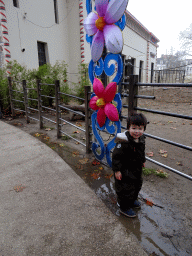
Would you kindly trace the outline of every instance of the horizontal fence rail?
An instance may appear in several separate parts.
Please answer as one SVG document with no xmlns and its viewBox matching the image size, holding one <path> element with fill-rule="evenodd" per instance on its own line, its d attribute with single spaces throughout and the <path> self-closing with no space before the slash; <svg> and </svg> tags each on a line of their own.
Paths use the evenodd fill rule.
<svg viewBox="0 0 192 256">
<path fill-rule="evenodd" d="M 45 120 L 52 123 L 56 125 L 57 134 L 57 138 L 60 138 L 62 133 L 63 134 L 73 140 L 86 147 L 86 153 L 90 153 L 91 136 L 90 116 L 90 111 L 88 108 L 88 101 L 90 97 L 89 95 L 90 91 L 90 86 L 85 86 L 85 99 L 77 96 L 64 93 L 60 91 L 60 84 L 58 80 L 53 84 L 40 83 L 40 80 L 37 80 L 37 88 L 28 88 L 24 79 L 22 82 L 18 81 L 13 81 L 23 85 L 23 91 L 13 90 L 12 85 L 13 82 L 9 76 L 8 80 L 9 84 L 9 90 L 11 106 L 12 114 L 13 118 L 15 115 L 15 110 L 23 112 L 26 114 L 26 120 L 28 124 L 31 119 L 39 122 L 40 129 L 42 129 L 45 122 Z M 70 97 L 79 100 L 84 101 L 86 106 L 87 106 L 87 110 L 84 110 L 85 114 L 80 110 L 79 112 L 61 105 L 60 100 L 61 95 Z M 61 109 L 69 111 L 80 116 L 85 117 L 86 121 L 86 130 L 66 120 L 61 117 Z M 85 132 L 86 140 L 86 144 L 63 131 L 61 121 L 62 121 L 83 132 Z M 55 86 L 55 96 L 42 94 L 43 88 L 42 90 L 41 86 Z M 55 109 L 53 108 L 42 105 L 43 101 L 42 98 L 47 98 L 55 101 Z M 52 120 L 49 118 L 44 116 L 44 112 L 43 109 L 56 113 L 56 121 Z M 24 101 L 19 100 L 13 98 L 13 92 L 20 93 L 24 94 Z M 14 102 L 24 103 L 25 109 L 26 110 L 22 110 L 14 107 Z M 32 90 L 37 91 L 37 98 L 32 98 L 27 94 Z M 38 109 L 29 106 L 29 101 L 38 102 Z M 39 117 L 38 119 L 30 115 L 31 111 L 37 112 Z"/>
<path fill-rule="evenodd" d="M 129 116 L 131 112 L 137 110 L 156 114 L 161 115 L 169 116 L 177 118 L 187 119 L 188 120 L 192 120 L 192 116 L 184 115 L 162 111 L 138 107 L 137 101 L 140 97 L 141 98 L 138 94 L 138 88 L 141 87 L 163 87 L 167 89 L 170 88 L 192 88 L 192 83 L 168 83 L 170 84 L 164 83 L 142 83 L 138 82 L 138 76 L 134 75 L 130 77 L 129 88 L 129 94 L 122 94 L 126 97 L 128 97 L 128 100 L 129 104 L 127 105 L 123 105 L 123 107 L 128 109 L 128 116 Z M 184 149 L 190 151 L 192 151 L 192 147 L 191 147 L 175 142 L 156 136 L 150 134 L 144 133 L 147 137 L 172 145 L 176 147 Z M 167 169 L 181 176 L 190 180 L 192 180 L 192 176 L 186 174 L 163 164 L 148 157 L 146 157 L 147 160 Z M 124 116 L 121 116 L 122 119 L 126 119 L 128 117 Z M 121 126 L 122 130 L 127 128 L 125 126 Z M 150 97 L 153 101 L 156 97 L 152 98 L 154 96 Z M 148 99 L 144 95 L 143 99 Z"/>
<path fill-rule="evenodd" d="M 185 83 L 142 83 L 138 82 L 134 85 L 138 86 L 142 86 L 140 87 L 144 86 L 151 87 L 149 86 L 154 87 L 167 87 L 165 88 L 174 87 L 184 87 L 188 88 L 192 87 L 192 83 L 187 83 L 189 84 Z"/>
<path fill-rule="evenodd" d="M 161 163 L 148 157 L 146 157 L 147 160 L 162 167 L 171 171 L 179 175 L 192 181 L 192 176 L 190 176 L 175 169 Z"/>
<path fill-rule="evenodd" d="M 167 112 L 155 110 L 143 108 L 137 107 L 133 108 L 136 110 L 140 110 L 141 111 L 153 113 L 163 115 L 175 117 L 185 119 L 192 120 L 192 116 L 180 115 L 181 114 Z"/>
</svg>

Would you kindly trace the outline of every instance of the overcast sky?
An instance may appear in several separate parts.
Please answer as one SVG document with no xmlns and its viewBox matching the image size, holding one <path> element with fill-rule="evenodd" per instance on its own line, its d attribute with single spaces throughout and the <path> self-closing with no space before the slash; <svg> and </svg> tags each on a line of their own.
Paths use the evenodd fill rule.
<svg viewBox="0 0 192 256">
<path fill-rule="evenodd" d="M 171 46 L 176 51 L 180 49 L 179 33 L 184 30 L 188 28 L 192 22 L 192 0 L 133 0 L 129 0 L 127 10 L 134 16 L 151 32 L 160 40 L 157 52 L 159 58 L 163 54 L 170 53 Z"/>
</svg>

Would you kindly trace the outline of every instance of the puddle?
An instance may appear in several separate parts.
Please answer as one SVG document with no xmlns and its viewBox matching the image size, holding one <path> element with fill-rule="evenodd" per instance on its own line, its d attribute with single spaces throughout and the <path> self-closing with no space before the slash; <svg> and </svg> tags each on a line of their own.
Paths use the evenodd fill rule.
<svg viewBox="0 0 192 256">
<path fill-rule="evenodd" d="M 141 191 L 139 196 L 141 199 L 142 206 L 141 210 L 137 210 L 138 217 L 133 219 L 122 216 L 119 212 L 119 210 L 116 204 L 116 199 L 113 184 L 114 182 L 112 177 L 111 180 L 107 180 L 101 179 L 99 181 L 95 181 L 92 187 L 99 198 L 103 200 L 107 206 L 115 215 L 119 216 L 119 219 L 126 228 L 129 233 L 130 231 L 135 235 L 146 252 L 153 256 L 157 255 L 162 256 L 162 255 L 179 256 L 192 256 L 192 250 L 191 239 L 188 234 L 186 229 L 183 224 L 182 217 L 178 215 L 174 212 L 171 212 L 165 208 L 167 207 L 162 208 L 155 206 L 150 206 L 145 203 L 141 198 L 150 198 L 147 194 Z M 162 203 L 156 201 L 155 204 L 162 206 Z"/>
<path fill-rule="evenodd" d="M 93 166 L 90 162 L 82 165 L 82 168 L 78 168 L 80 159 L 83 159 L 83 153 L 74 157 L 73 150 L 67 147 L 61 148 L 58 144 L 54 143 L 54 149 L 73 169 L 95 192 L 100 199 L 102 199 L 111 212 L 116 215 L 121 223 L 122 223 L 129 233 L 132 232 L 137 238 L 144 250 L 151 256 L 168 256 L 192 256 L 192 239 L 188 234 L 187 229 L 184 225 L 182 215 L 181 217 L 173 207 L 166 207 L 165 203 L 155 200 L 155 204 L 159 206 L 152 205 L 152 207 L 146 204 L 146 202 L 141 198 L 149 198 L 153 200 L 152 196 L 147 195 L 144 191 L 141 191 L 139 196 L 141 200 L 142 206 L 141 210 L 137 210 L 138 217 L 134 218 L 127 218 L 121 215 L 117 205 L 114 187 L 114 178 L 110 174 L 111 171 L 105 167 L 102 171 L 98 171 L 100 166 Z M 38 138 L 43 142 L 45 142 L 42 138 Z"/>
</svg>

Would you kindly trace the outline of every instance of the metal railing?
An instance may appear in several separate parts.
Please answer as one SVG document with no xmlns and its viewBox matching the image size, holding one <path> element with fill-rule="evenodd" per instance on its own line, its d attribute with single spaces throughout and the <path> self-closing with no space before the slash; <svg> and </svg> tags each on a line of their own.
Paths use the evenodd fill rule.
<svg viewBox="0 0 192 256">
<path fill-rule="evenodd" d="M 9 77 L 8 79 L 9 85 L 10 103 L 11 102 L 12 117 L 16 116 L 15 115 L 15 110 L 25 112 L 26 118 L 27 123 L 30 123 L 30 118 L 38 122 L 41 130 L 44 126 L 43 124 L 45 120 L 50 122 L 56 125 L 57 134 L 57 138 L 61 138 L 62 134 L 77 142 L 85 147 L 86 147 L 86 153 L 91 153 L 91 129 L 90 112 L 88 104 L 90 97 L 90 86 L 85 86 L 85 99 L 78 97 L 74 95 L 67 94 L 60 91 L 60 83 L 57 79 L 54 84 L 49 84 L 41 83 L 40 80 L 37 80 L 37 88 L 27 88 L 26 81 L 18 82 L 14 81 L 18 83 L 22 83 L 23 87 L 23 91 L 19 91 L 13 90 L 12 85 L 13 80 Z M 85 114 L 84 114 L 61 105 L 60 103 L 61 95 L 71 97 L 85 102 Z M 85 117 L 85 129 L 81 128 L 70 122 L 61 117 L 61 108 L 66 110 Z M 63 131 L 61 121 L 62 121 L 81 131 L 85 132 L 86 140 L 86 144 Z M 41 87 L 42 85 L 47 86 L 55 86 L 55 96 L 41 94 L 42 89 Z M 55 109 L 42 105 L 43 102 L 42 97 L 51 99 L 55 100 Z M 51 119 L 44 116 L 43 113 L 44 113 L 43 109 L 55 112 L 56 114 L 56 121 L 51 120 Z M 23 101 L 17 100 L 13 98 L 13 91 L 24 94 Z M 37 91 L 37 99 L 31 98 L 27 95 L 30 90 L 34 90 Z M 24 104 L 25 110 L 18 109 L 14 107 L 14 102 L 19 102 Z M 32 108 L 34 107 L 29 106 L 29 100 L 38 102 L 38 109 Z M 38 112 L 38 119 L 31 116 L 31 112 L 29 111 L 34 111 Z"/>
<path fill-rule="evenodd" d="M 138 80 L 138 75 L 134 75 L 130 77 L 129 88 L 129 94 L 120 94 L 124 97 L 128 97 L 128 101 L 129 103 L 128 105 L 124 105 L 123 107 L 128 108 L 128 116 L 121 116 L 122 119 L 126 119 L 130 114 L 133 111 L 138 111 L 136 110 L 153 113 L 155 114 L 168 116 L 190 120 L 192 120 L 192 116 L 177 114 L 178 113 L 173 113 L 151 109 L 141 108 L 137 106 L 137 104 L 138 98 L 151 99 L 155 100 L 155 96 L 148 97 L 150 96 L 141 95 L 143 96 L 138 95 L 138 87 L 144 86 L 147 87 L 164 87 L 168 88 L 173 87 L 192 88 L 192 84 L 178 83 L 174 84 L 174 83 L 169 84 L 163 83 L 139 83 Z M 174 146 L 180 148 L 190 151 L 192 151 L 192 147 L 188 146 L 162 138 L 155 136 L 150 134 L 144 133 L 146 137 L 147 137 L 166 143 Z M 146 157 L 147 160 L 151 162 L 177 174 L 190 180 L 192 180 L 192 176 L 188 175 L 173 168 L 150 158 Z M 122 129 L 126 129 L 126 127 L 122 126 L 121 125 Z"/>
</svg>

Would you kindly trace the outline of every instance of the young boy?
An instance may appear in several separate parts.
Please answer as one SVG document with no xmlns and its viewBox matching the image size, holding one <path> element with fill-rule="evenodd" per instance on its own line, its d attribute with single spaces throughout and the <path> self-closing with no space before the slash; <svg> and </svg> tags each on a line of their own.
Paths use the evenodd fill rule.
<svg viewBox="0 0 192 256">
<path fill-rule="evenodd" d="M 120 212 L 128 217 L 136 217 L 136 214 L 132 208 L 140 208 L 141 206 L 140 202 L 137 200 L 138 194 L 141 189 L 142 185 L 142 168 L 144 164 L 145 160 L 145 137 L 143 134 L 146 128 L 147 122 L 146 117 L 142 114 L 137 113 L 133 113 L 128 117 L 127 124 L 127 132 L 117 134 L 116 142 L 116 146 L 113 152 L 112 157 L 112 168 L 114 172 L 115 182 L 115 186 L 118 202 L 120 206 Z"/>
</svg>

